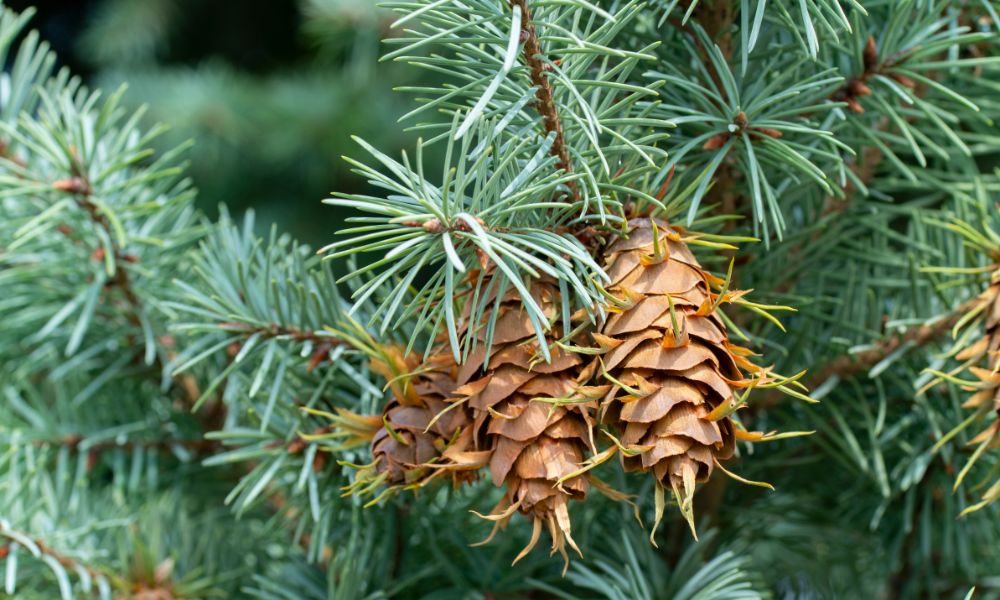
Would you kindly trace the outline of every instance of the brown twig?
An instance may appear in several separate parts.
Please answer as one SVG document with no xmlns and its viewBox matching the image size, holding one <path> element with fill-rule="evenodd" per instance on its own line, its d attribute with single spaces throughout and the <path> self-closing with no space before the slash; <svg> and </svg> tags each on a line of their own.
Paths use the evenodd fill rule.
<svg viewBox="0 0 1000 600">
<path fill-rule="evenodd" d="M 90 575 L 93 581 L 91 591 L 98 589 L 96 579 L 102 579 L 113 582 L 117 587 L 122 587 L 122 581 L 118 578 L 103 572 L 96 568 L 65 555 L 51 547 L 41 539 L 13 529 L 0 520 L 0 535 L 7 533 L 14 533 L 17 537 L 2 536 L 9 541 L 0 546 L 0 559 L 5 559 L 9 556 L 12 546 L 18 546 L 30 552 L 30 546 L 18 540 L 17 538 L 31 540 L 35 545 L 39 553 L 54 560 L 60 565 L 71 571 L 83 571 Z"/>
<path fill-rule="evenodd" d="M 115 233 L 108 219 L 92 200 L 93 188 L 85 175 L 86 171 L 75 152 L 71 156 L 71 178 L 55 181 L 52 185 L 53 189 L 73 195 L 77 204 L 87 215 L 90 221 L 102 230 L 109 242 L 112 257 L 115 261 L 115 275 L 105 284 L 105 288 L 114 288 L 120 291 L 127 305 L 124 316 L 127 322 L 134 327 L 141 327 L 142 322 L 143 304 L 135 289 L 126 265 L 138 262 L 138 257 L 129 254 L 117 244 Z M 193 405 L 200 396 L 197 383 L 191 375 L 181 375 L 173 378 L 173 383 L 182 391 L 188 404 Z M 163 373 L 164 367 L 160 353 L 156 351 L 151 367 L 157 374 Z M 91 256 L 96 260 L 104 260 L 107 251 L 102 247 L 98 247 Z M 58 229 L 65 235 L 70 236 L 73 232 L 67 225 Z M 156 338 L 162 347 L 162 341 L 169 338 Z"/>
<path fill-rule="evenodd" d="M 140 449 L 146 449 L 160 451 L 167 451 L 180 447 L 188 449 L 200 454 L 213 451 L 220 445 L 218 441 L 207 439 L 169 439 L 131 440 L 120 442 L 110 440 L 87 445 L 83 447 L 84 437 L 78 434 L 71 434 L 59 439 L 37 439 L 30 442 L 36 446 L 43 447 L 47 446 L 64 447 L 74 452 L 87 452 L 92 457 L 96 458 L 100 453 L 117 449 L 127 450 Z"/>
<path fill-rule="evenodd" d="M 965 302 L 948 314 L 935 322 L 885 336 L 872 344 L 872 348 L 861 352 L 843 355 L 827 363 L 821 370 L 804 378 L 800 381 L 808 390 L 815 390 L 834 377 L 846 379 L 867 371 L 905 346 L 919 347 L 939 339 L 947 334 L 963 316 L 983 301 L 977 296 Z M 751 411 L 758 411 L 777 405 L 783 397 L 779 392 L 763 395 L 751 401 L 748 407 Z"/>
<path fill-rule="evenodd" d="M 848 378 L 868 370 L 904 346 L 923 346 L 944 336 L 970 310 L 983 301 L 977 297 L 966 301 L 946 316 L 932 323 L 889 335 L 875 342 L 872 348 L 858 353 L 844 355 L 830 362 L 821 370 L 807 379 L 806 385 L 812 389 L 821 385 L 832 377 Z"/>
<path fill-rule="evenodd" d="M 116 241 L 116 234 L 109 220 L 92 199 L 93 189 L 86 175 L 86 171 L 76 152 L 71 151 L 71 177 L 56 181 L 52 185 L 53 189 L 73 195 L 78 207 L 84 211 L 92 223 L 102 230 L 108 241 L 110 251 L 116 267 L 114 276 L 106 282 L 105 289 L 118 289 L 125 301 L 124 319 L 134 327 L 142 327 L 143 303 L 134 286 L 127 265 L 138 262 L 138 257 L 127 253 Z M 179 390 L 186 404 L 193 407 L 201 395 L 196 379 L 188 374 L 180 374 L 171 378 L 175 390 Z M 207 410 L 199 411 L 199 419 L 205 431 L 212 431 L 224 419 L 225 403 L 218 402 Z M 149 369 L 159 377 L 165 368 L 160 351 L 156 351 Z M 168 352 L 173 342 L 169 335 L 154 338 L 161 351 Z M 96 260 L 104 260 L 108 251 L 99 246 L 91 256 Z M 59 228 L 64 235 L 70 236 L 72 232 L 68 226 Z"/>
<path fill-rule="evenodd" d="M 520 7 L 522 14 L 522 25 L 521 38 L 524 44 L 523 55 L 530 72 L 532 84 L 537 87 L 535 108 L 542 117 L 546 134 L 555 134 L 550 154 L 558 158 L 558 167 L 568 174 L 573 172 L 572 162 L 565 142 L 563 129 L 554 99 L 552 87 L 547 74 L 550 68 L 543 59 L 543 54 L 535 26 L 531 19 L 531 14 L 526 0 L 510 0 L 510 5 Z M 570 181 L 568 185 L 576 197 L 577 193 L 575 182 Z"/>
<path fill-rule="evenodd" d="M 269 326 L 257 326 L 245 323 L 229 322 L 224 322 L 219 325 L 225 331 L 238 333 L 246 337 L 259 334 L 262 339 L 270 339 L 278 337 L 287 337 L 297 342 L 310 342 L 317 346 L 310 359 L 308 370 L 312 372 L 322 361 L 327 359 L 331 350 L 336 346 L 344 344 L 341 339 L 315 331 L 303 330 L 294 326 L 282 326 L 272 322 Z M 234 356 L 240 351 L 240 342 L 235 342 L 229 349 L 230 355 Z"/>
<path fill-rule="evenodd" d="M 91 221 L 103 230 L 108 239 L 113 252 L 113 257 L 117 260 L 127 255 L 118 247 L 115 241 L 115 234 L 107 218 L 91 199 L 93 191 L 89 181 L 85 178 L 83 168 L 75 157 L 72 166 L 73 177 L 57 181 L 51 185 L 54 189 L 74 195 L 77 205 L 85 211 Z M 128 303 L 130 308 L 127 318 L 133 325 L 138 325 L 140 321 L 139 315 L 142 308 L 141 303 L 131 283 L 128 272 L 117 263 L 114 278 L 108 281 L 107 285 L 117 287 Z M 105 254 L 102 248 L 101 257 Z M 126 262 L 134 262 L 134 259 Z"/>
<path fill-rule="evenodd" d="M 732 58 L 732 28 L 736 15 L 733 2 L 729 0 L 717 0 L 713 1 L 701 0 L 695 8 L 692 19 L 685 22 L 675 16 L 669 16 L 667 22 L 675 28 L 689 36 L 694 44 L 699 56 L 706 67 L 712 80 L 725 102 L 729 100 L 721 77 L 709 55 L 710 49 L 704 44 L 702 39 L 689 24 L 692 21 L 697 21 L 704 31 L 708 39 L 715 43 L 727 61 Z M 690 8 L 690 2 L 684 2 L 683 7 L 685 11 Z"/>
</svg>

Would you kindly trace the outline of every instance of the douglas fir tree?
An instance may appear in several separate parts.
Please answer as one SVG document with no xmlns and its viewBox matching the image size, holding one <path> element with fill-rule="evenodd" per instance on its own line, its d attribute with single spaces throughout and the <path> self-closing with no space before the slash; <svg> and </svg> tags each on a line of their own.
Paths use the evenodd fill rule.
<svg viewBox="0 0 1000 600">
<path fill-rule="evenodd" d="M 30 14 L 0 11 L 0 440 L 0 561 L 4 594 L 18 598 L 683 598 L 1000 598 L 1000 268 L 999 3 L 989 0 L 391 0 L 377 9 L 364 2 L 311 0 L 316 14 L 350 5 L 387 24 L 383 59 L 427 75 L 404 89 L 414 107 L 399 126 L 421 136 L 414 149 L 394 158 L 358 138 L 365 159 L 347 159 L 378 193 L 336 194 L 327 202 L 351 220 L 318 254 L 273 230 L 261 237 L 251 216 L 213 222 L 196 211 L 179 150 L 164 149 L 122 92 L 107 95 L 84 88 L 26 25 Z"/>
</svg>

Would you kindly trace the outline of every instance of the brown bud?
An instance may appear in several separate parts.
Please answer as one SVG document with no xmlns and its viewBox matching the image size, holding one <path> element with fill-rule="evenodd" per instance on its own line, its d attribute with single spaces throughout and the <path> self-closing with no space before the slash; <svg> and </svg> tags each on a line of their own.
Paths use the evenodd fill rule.
<svg viewBox="0 0 1000 600">
<path fill-rule="evenodd" d="M 90 258 L 95 261 L 99 262 L 104 260 L 106 254 L 103 247 L 98 247 L 91 253 Z"/>
<path fill-rule="evenodd" d="M 312 466 L 314 472 L 318 473 L 322 471 L 328 461 L 328 455 L 323 452 L 317 452 L 315 455 Z"/>
<path fill-rule="evenodd" d="M 734 118 L 733 122 L 738 128 L 742 130 L 746 127 L 748 123 L 748 118 L 744 111 L 740 111 Z"/>
<path fill-rule="evenodd" d="M 770 128 L 753 128 L 752 131 L 768 137 L 775 138 L 775 139 L 783 137 L 783 133 L 779 130 L 774 129 Z"/>
<path fill-rule="evenodd" d="M 457 221 L 451 226 L 455 230 L 465 232 L 470 232 L 471 228 L 467 222 L 463 219 Z M 477 223 L 481 226 L 485 227 L 485 222 L 480 218 L 476 217 L 475 219 Z M 444 230 L 442 227 L 442 231 Z"/>
<path fill-rule="evenodd" d="M 5 559 L 9 556 L 10 552 L 10 545 L 8 544 L 1 547 L 0 548 L 0 559 Z"/>
<path fill-rule="evenodd" d="M 296 454 L 300 453 L 304 450 L 306 446 L 306 442 L 301 438 L 297 438 L 288 444 L 287 449 L 288 454 Z"/>
<path fill-rule="evenodd" d="M 87 452 L 86 470 L 89 474 L 96 466 L 98 462 L 99 458 L 99 452 L 96 448 L 92 448 Z"/>
<path fill-rule="evenodd" d="M 870 72 L 874 70 L 878 61 L 878 53 L 876 43 L 873 36 L 869 36 L 866 43 L 863 53 L 864 68 L 866 72 Z"/>
<path fill-rule="evenodd" d="M 848 84 L 848 89 L 851 95 L 857 97 L 871 95 L 872 91 L 868 85 L 859 79 L 852 79 Z"/>
<path fill-rule="evenodd" d="M 850 110 L 856 113 L 864 113 L 865 111 L 862 105 L 856 99 L 852 98 L 847 98 L 846 102 Z"/>
<path fill-rule="evenodd" d="M 465 278 L 468 284 L 472 285 L 476 285 L 476 283 L 479 279 L 482 270 L 478 269 L 468 269 L 466 272 L 466 276 Z"/>
<path fill-rule="evenodd" d="M 323 361 L 329 356 L 330 344 L 321 344 L 311 357 L 307 367 L 307 372 L 311 372 Z"/>
<path fill-rule="evenodd" d="M 69 193 L 82 194 L 89 193 L 89 186 L 85 180 L 79 177 L 73 177 L 68 179 L 59 180 L 53 183 L 53 188 L 57 190 Z"/>
<path fill-rule="evenodd" d="M 73 229 L 69 225 L 65 224 L 60 224 L 57 228 L 58 231 L 65 236 L 69 236 L 73 234 Z"/>
<path fill-rule="evenodd" d="M 702 148 L 706 150 L 717 150 L 722 148 L 729 139 L 729 133 L 720 133 L 711 137 L 703 144 Z"/>
<path fill-rule="evenodd" d="M 910 78 L 906 76 L 895 73 L 890 73 L 890 77 L 897 82 L 903 86 L 907 88 L 912 89 L 916 88 L 916 82 Z"/>
<path fill-rule="evenodd" d="M 476 247 L 475 251 L 480 265 L 483 271 L 487 271 L 490 263 L 490 259 L 486 253 L 482 248 Z"/>
<path fill-rule="evenodd" d="M 675 171 L 676 165 L 670 167 L 670 169 L 664 182 L 661 188 L 658 192 L 656 196 L 657 200 L 663 200 L 669 188 L 673 178 Z M 626 214 L 631 214 L 631 211 L 626 210 Z"/>
<path fill-rule="evenodd" d="M 444 227 L 439 219 L 434 218 L 427 221 L 422 224 L 422 228 L 426 231 L 430 233 L 440 233 L 444 231 Z"/>
</svg>

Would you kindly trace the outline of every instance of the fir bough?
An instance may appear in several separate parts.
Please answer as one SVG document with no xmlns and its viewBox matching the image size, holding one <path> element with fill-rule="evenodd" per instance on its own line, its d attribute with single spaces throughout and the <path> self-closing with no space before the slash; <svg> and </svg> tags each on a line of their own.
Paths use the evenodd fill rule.
<svg viewBox="0 0 1000 600">
<path fill-rule="evenodd" d="M 0 556 L 5 594 L 18 597 L 190 598 L 587 597 L 619 598 L 928 597 L 997 597 L 998 545 L 996 389 L 997 135 L 997 4 L 990 1 L 748 1 L 437 0 L 388 3 L 364 22 L 391 25 L 383 58 L 429 72 L 429 82 L 404 87 L 417 101 L 402 125 L 420 133 L 414 151 L 397 158 L 360 141 L 370 159 L 348 161 L 379 193 L 336 193 L 330 203 L 352 212 L 354 223 L 317 254 L 274 229 L 262 237 L 250 217 L 211 221 L 194 210 L 181 150 L 164 152 L 125 92 L 94 93 L 65 71 L 20 14 L 0 12 L 0 392 Z M 350 2 L 308 2 L 314 36 Z M 554 550 L 580 549 L 570 567 L 533 550 L 545 526 Z M 770 482 L 773 492 L 713 477 L 694 489 L 729 454 L 725 469 L 744 482 Z M 633 348 L 615 324 L 646 315 Z M 652 397 L 677 379 L 690 388 L 687 397 Z M 624 473 L 616 456 L 640 470 L 666 465 L 655 477 Z M 509 526 L 484 547 L 468 546 L 491 535 L 492 522 Z M 636 308 L 651 298 L 667 306 L 659 312 Z M 480 465 L 494 481 L 475 481 Z"/>
</svg>

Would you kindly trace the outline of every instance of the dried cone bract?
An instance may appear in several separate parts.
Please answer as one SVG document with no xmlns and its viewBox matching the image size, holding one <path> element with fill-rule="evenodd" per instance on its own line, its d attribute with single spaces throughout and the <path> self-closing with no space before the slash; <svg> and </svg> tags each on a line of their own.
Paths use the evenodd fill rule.
<svg viewBox="0 0 1000 600">
<path fill-rule="evenodd" d="M 703 270 L 679 233 L 660 220 L 638 219 L 629 222 L 629 236 L 614 240 L 606 252 L 606 269 L 612 281 L 607 291 L 618 300 L 600 333 L 593 336 L 602 350 L 601 362 L 607 376 L 618 383 L 606 399 L 604 421 L 618 426 L 625 470 L 653 472 L 657 480 L 657 521 L 663 512 L 663 490 L 671 489 L 693 532 L 693 497 L 697 483 L 705 482 L 719 462 L 733 456 L 736 432 L 728 413 L 734 402 L 734 388 L 749 385 L 740 368 L 757 373 L 759 369 L 744 358 L 749 352 L 731 344 L 724 324 L 715 311 L 721 298 L 711 289 L 724 283 Z M 721 301 L 729 301 L 739 295 L 726 291 Z"/>
<path fill-rule="evenodd" d="M 552 537 L 552 551 L 566 556 L 566 545 L 579 552 L 572 537 L 568 507 L 570 500 L 584 500 L 590 487 L 588 477 L 575 474 L 592 450 L 592 415 L 597 407 L 597 399 L 602 391 L 582 385 L 586 378 L 580 356 L 551 344 L 561 336 L 558 287 L 547 282 L 535 282 L 530 290 L 534 299 L 554 326 L 545 342 L 551 345 L 551 362 L 543 362 L 538 340 L 519 296 L 513 292 L 505 296 L 499 307 L 485 375 L 462 386 L 457 391 L 474 415 L 474 428 L 479 446 L 493 452 L 488 467 L 494 484 L 506 488 L 501 502 L 487 518 L 497 522 L 491 537 L 518 511 L 533 521 L 532 540 L 515 561 L 524 556 L 537 542 L 544 527 Z M 483 363 L 484 351 L 466 363 L 473 366 Z"/>
</svg>

